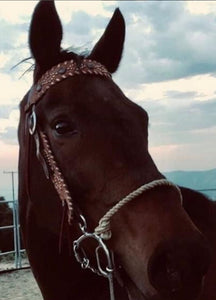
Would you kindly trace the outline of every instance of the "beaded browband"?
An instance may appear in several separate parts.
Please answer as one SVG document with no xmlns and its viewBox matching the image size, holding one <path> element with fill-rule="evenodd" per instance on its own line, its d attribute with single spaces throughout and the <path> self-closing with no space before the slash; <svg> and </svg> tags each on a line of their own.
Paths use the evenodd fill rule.
<svg viewBox="0 0 216 300">
<path fill-rule="evenodd" d="M 76 62 L 72 60 L 65 61 L 53 67 L 45 73 L 31 89 L 28 103 L 26 104 L 25 111 L 28 111 L 31 106 L 37 103 L 40 99 L 50 87 L 63 80 L 69 77 L 73 77 L 73 76 L 82 74 L 87 75 L 94 75 L 106 77 L 111 79 L 111 75 L 105 67 L 100 63 L 93 60 L 87 59 L 83 59 L 79 67 Z"/>
</svg>

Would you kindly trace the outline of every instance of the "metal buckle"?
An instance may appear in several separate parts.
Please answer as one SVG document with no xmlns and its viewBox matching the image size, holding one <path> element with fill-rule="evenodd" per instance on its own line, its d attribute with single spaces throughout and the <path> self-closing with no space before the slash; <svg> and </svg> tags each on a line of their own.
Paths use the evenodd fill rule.
<svg viewBox="0 0 216 300">
<path fill-rule="evenodd" d="M 28 121 L 29 129 L 29 133 L 32 135 L 34 135 L 36 129 L 37 121 L 35 110 L 35 105 L 33 105 L 31 115 L 30 113 Z"/>
</svg>

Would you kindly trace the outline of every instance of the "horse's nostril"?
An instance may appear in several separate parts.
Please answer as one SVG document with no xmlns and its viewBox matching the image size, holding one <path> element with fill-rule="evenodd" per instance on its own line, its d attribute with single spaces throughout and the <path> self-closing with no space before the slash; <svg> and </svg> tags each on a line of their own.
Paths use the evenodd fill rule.
<svg viewBox="0 0 216 300">
<path fill-rule="evenodd" d="M 156 256 L 153 261 L 151 265 L 150 280 L 152 285 L 158 290 L 176 291 L 180 289 L 181 289 L 182 282 L 181 278 L 181 274 L 176 266 L 177 265 L 172 263 L 169 259 L 169 254 L 165 253 L 161 253 L 161 254 Z"/>
<path fill-rule="evenodd" d="M 179 290 L 181 287 L 181 275 L 179 271 L 177 270 L 172 266 L 167 263 L 166 266 L 167 281 L 169 286 L 170 286 L 171 292 L 175 292 Z"/>
<path fill-rule="evenodd" d="M 209 253 L 208 249 L 204 244 L 199 242 L 193 243 L 189 242 L 179 243 L 181 242 L 170 243 L 159 247 L 149 263 L 148 269 L 150 282 L 159 293 L 168 299 L 185 299 L 190 299 L 197 296 L 200 290 L 203 277 L 207 271 L 209 263 Z"/>
</svg>

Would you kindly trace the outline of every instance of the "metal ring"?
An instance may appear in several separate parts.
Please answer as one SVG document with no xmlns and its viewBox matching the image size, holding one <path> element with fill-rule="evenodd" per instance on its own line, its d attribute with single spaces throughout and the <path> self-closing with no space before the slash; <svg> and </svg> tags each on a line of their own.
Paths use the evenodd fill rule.
<svg viewBox="0 0 216 300">
<path fill-rule="evenodd" d="M 37 121 L 35 110 L 35 107 L 32 108 L 32 113 L 30 114 L 28 122 L 29 126 L 29 133 L 32 135 L 34 135 L 36 129 Z"/>
<path fill-rule="evenodd" d="M 78 222 L 80 229 L 84 235 L 87 231 L 87 223 L 85 217 L 80 213 L 78 217 L 79 217 L 80 220 Z"/>
</svg>

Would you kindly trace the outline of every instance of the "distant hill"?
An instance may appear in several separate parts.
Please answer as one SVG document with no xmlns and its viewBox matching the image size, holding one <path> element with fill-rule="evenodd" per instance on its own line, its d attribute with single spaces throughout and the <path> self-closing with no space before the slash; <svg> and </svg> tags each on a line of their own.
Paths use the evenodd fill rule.
<svg viewBox="0 0 216 300">
<path fill-rule="evenodd" d="M 211 169 L 213 170 L 201 171 L 180 171 L 164 172 L 164 175 L 171 181 L 179 185 L 187 187 L 196 190 L 208 190 L 206 191 L 201 191 L 204 193 L 214 200 L 216 200 L 216 169 Z M 215 191 L 209 191 L 209 189 L 215 189 Z"/>
</svg>

